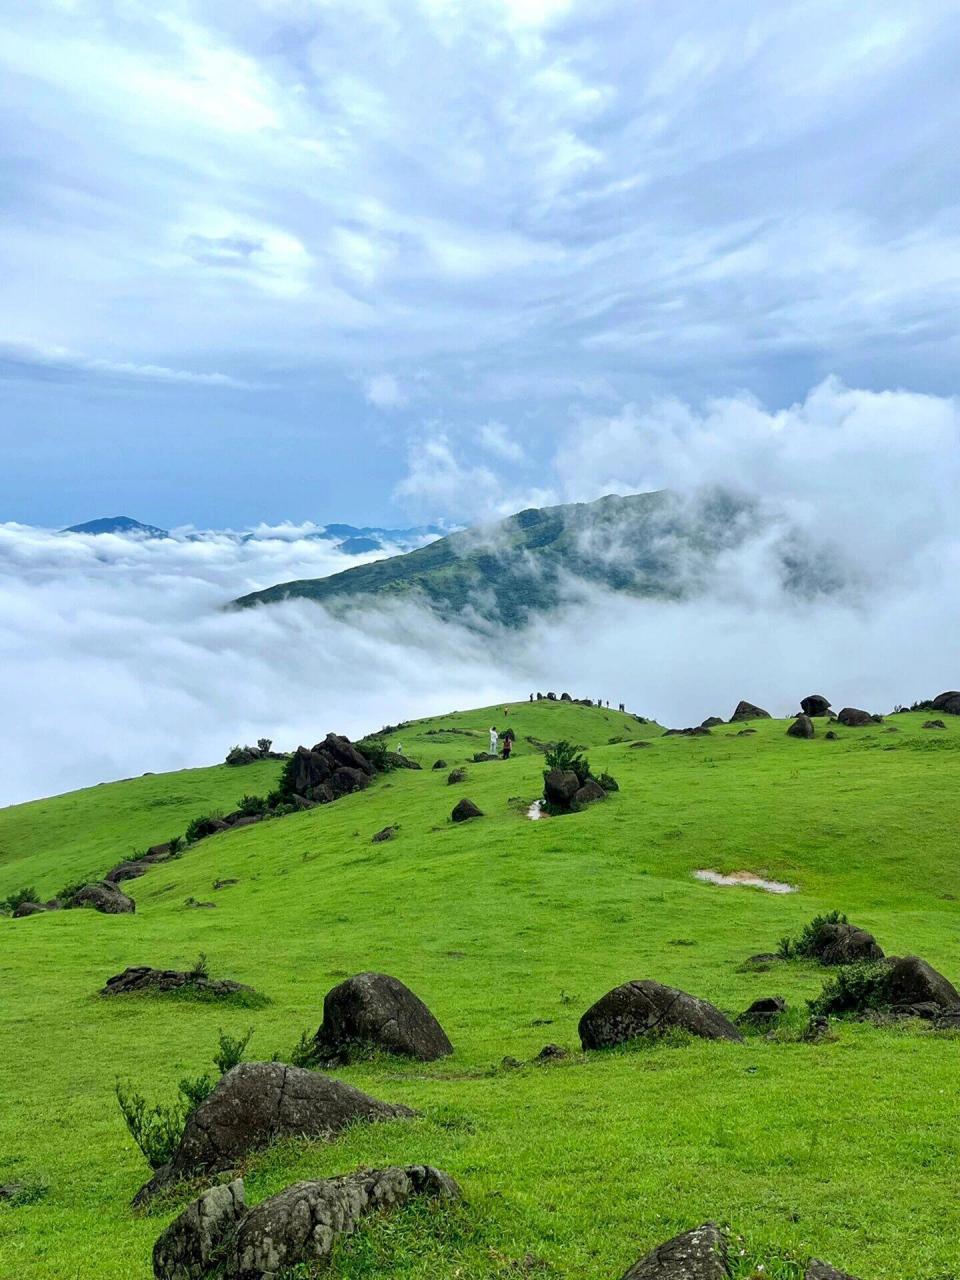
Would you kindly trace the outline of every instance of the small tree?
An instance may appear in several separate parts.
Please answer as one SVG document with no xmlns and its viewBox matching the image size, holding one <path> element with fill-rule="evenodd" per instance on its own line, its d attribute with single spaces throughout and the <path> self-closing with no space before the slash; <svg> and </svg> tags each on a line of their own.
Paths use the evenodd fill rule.
<svg viewBox="0 0 960 1280">
<path fill-rule="evenodd" d="M 272 739 L 262 737 L 258 739 L 257 744 L 259 751 L 265 756 L 270 753 L 272 746 Z"/>
<path fill-rule="evenodd" d="M 545 758 L 547 767 L 546 772 L 556 769 L 566 771 L 571 771 L 576 774 L 581 785 L 591 776 L 590 764 L 588 759 L 579 754 L 582 748 L 562 739 L 545 752 Z"/>
</svg>

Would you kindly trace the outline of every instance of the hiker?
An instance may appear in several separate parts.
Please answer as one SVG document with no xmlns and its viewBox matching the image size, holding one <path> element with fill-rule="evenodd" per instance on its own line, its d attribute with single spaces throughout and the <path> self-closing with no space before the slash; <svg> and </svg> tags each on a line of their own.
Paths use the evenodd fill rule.
<svg viewBox="0 0 960 1280">
<path fill-rule="evenodd" d="M 503 760 L 507 761 L 510 757 L 512 748 L 512 740 L 509 736 L 505 736 L 503 740 L 502 755 Z"/>
<path fill-rule="evenodd" d="M 498 739 L 498 735 L 497 730 L 493 727 L 491 727 L 489 733 L 489 755 L 497 755 Z"/>
<path fill-rule="evenodd" d="M 530 703 L 534 701 L 534 694 L 532 691 L 529 696 Z"/>
</svg>

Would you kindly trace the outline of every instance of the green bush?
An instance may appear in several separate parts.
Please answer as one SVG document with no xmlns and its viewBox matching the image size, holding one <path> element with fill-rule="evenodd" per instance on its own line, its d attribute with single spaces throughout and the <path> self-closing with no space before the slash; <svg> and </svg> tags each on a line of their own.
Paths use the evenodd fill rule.
<svg viewBox="0 0 960 1280">
<path fill-rule="evenodd" d="M 181 1138 L 186 1120 L 185 1103 L 178 1101 L 171 1105 L 160 1104 L 148 1105 L 143 1095 L 119 1080 L 114 1085 L 117 1101 L 129 1132 L 146 1159 L 151 1168 L 156 1169 L 169 1162 L 176 1150 Z"/>
<path fill-rule="evenodd" d="M 295 793 L 294 784 L 298 767 L 295 754 L 285 762 L 280 774 L 277 787 L 267 798 L 272 807 L 286 800 Z"/>
<path fill-rule="evenodd" d="M 57 900 L 65 904 L 70 903 L 79 891 L 88 884 L 97 879 L 97 877 L 88 877 L 68 883 L 61 888 L 56 895 Z"/>
<path fill-rule="evenodd" d="M 37 890 L 32 887 L 24 887 L 13 892 L 0 902 L 0 908 L 11 913 L 24 902 L 30 902 L 35 903 L 39 901 Z"/>
<path fill-rule="evenodd" d="M 240 813 L 246 816 L 261 816 L 266 812 L 267 806 L 267 800 L 263 797 L 252 795 L 244 795 L 239 802 L 237 807 Z"/>
<path fill-rule="evenodd" d="M 227 1034 L 221 1029 L 219 1033 L 218 1048 L 213 1060 L 219 1071 L 223 1075 L 241 1062 L 247 1046 L 254 1033 L 254 1028 L 250 1027 L 244 1036 L 234 1037 Z"/>
<path fill-rule="evenodd" d="M 387 745 L 381 737 L 374 737 L 366 738 L 355 744 L 356 748 L 374 767 L 379 772 L 387 772 L 390 767 Z"/>
<path fill-rule="evenodd" d="M 598 777 L 597 781 L 601 788 L 606 792 L 615 792 L 619 791 L 619 785 L 616 780 L 609 773 L 603 772 Z"/>
<path fill-rule="evenodd" d="M 215 829 L 214 825 L 220 818 L 220 813 L 199 816 L 191 820 L 186 829 L 184 839 L 187 844 L 191 844 L 213 833 Z"/>
<path fill-rule="evenodd" d="M 169 841 L 169 853 L 172 858 L 178 856 L 184 843 L 184 838 L 180 835 L 172 837 Z"/>
<path fill-rule="evenodd" d="M 808 1002 L 812 1014 L 823 1016 L 864 1012 L 885 1007 L 888 1003 L 889 967 L 881 962 L 859 962 L 839 969 L 835 977 L 825 985 L 819 996 Z"/>
<path fill-rule="evenodd" d="M 835 910 L 830 912 L 817 915 L 804 927 L 798 937 L 792 938 L 789 934 L 781 938 L 777 948 L 777 955 L 783 959 L 808 958 L 816 954 L 821 932 L 824 926 L 839 923 L 848 924 L 847 915 Z"/>
<path fill-rule="evenodd" d="M 207 957 L 205 953 L 201 952 L 191 968 L 188 972 L 189 977 L 194 980 L 201 979 L 205 979 L 209 977 L 209 966 Z"/>
<path fill-rule="evenodd" d="M 555 769 L 566 771 L 572 771 L 576 774 L 582 786 L 591 775 L 590 763 L 588 759 L 579 754 L 582 748 L 562 739 L 545 752 L 545 760 L 547 767 L 545 773 Z"/>
</svg>

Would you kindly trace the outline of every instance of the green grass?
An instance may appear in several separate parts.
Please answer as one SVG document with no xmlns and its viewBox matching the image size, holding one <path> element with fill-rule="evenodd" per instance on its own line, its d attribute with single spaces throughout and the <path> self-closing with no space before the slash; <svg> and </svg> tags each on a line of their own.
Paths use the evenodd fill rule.
<svg viewBox="0 0 960 1280">
<path fill-rule="evenodd" d="M 542 703 L 456 713 L 403 728 L 389 738 L 426 767 L 393 773 L 334 805 L 212 837 L 126 886 L 138 904 L 132 918 L 74 911 L 0 922 L 0 1182 L 29 1180 L 47 1193 L 20 1207 L 0 1207 L 0 1275 L 62 1280 L 146 1280 L 153 1240 L 184 1200 L 140 1219 L 127 1206 L 149 1171 L 126 1132 L 112 1093 L 118 1073 L 155 1099 L 172 1100 L 179 1078 L 209 1069 L 219 1027 L 232 1034 L 256 1026 L 248 1057 L 270 1057 L 319 1024 L 324 993 L 344 976 L 369 968 L 396 974 L 428 1002 L 456 1045 L 455 1057 L 426 1066 L 379 1058 L 337 1073 L 374 1094 L 421 1110 L 417 1121 L 355 1128 L 335 1144 L 285 1144 L 251 1159 L 244 1173 L 253 1202 L 295 1180 L 393 1162 L 428 1161 L 453 1172 L 466 1192 L 463 1206 L 440 1212 L 421 1205 L 362 1231 L 341 1250 L 334 1275 L 487 1280 L 521 1275 L 526 1254 L 545 1263 L 543 1274 L 611 1280 L 657 1241 L 712 1217 L 745 1239 L 739 1274 L 762 1262 L 767 1275 L 794 1280 L 812 1253 L 866 1280 L 945 1280 L 960 1273 L 956 1226 L 956 1169 L 960 1160 L 959 1041 L 918 1026 L 839 1025 L 836 1041 L 810 1044 L 751 1036 L 744 1045 L 693 1042 L 581 1055 L 575 1030 L 581 1012 L 614 984 L 646 976 L 682 987 L 735 1014 L 760 994 L 784 994 L 798 1016 L 828 976 L 809 962 L 782 963 L 767 973 L 742 972 L 742 961 L 831 908 L 874 932 L 888 953 L 918 952 L 955 981 L 960 977 L 960 915 L 955 812 L 960 720 L 935 736 L 920 729 L 924 712 L 808 743 L 785 737 L 786 721 L 757 722 L 755 737 L 725 726 L 704 739 L 667 738 L 612 711 Z M 0 897 L 28 882 L 45 892 L 182 830 L 191 816 L 269 789 L 278 764 L 147 777 L 0 811 Z M 255 1011 L 163 998 L 104 1001 L 94 993 L 128 963 L 188 968 L 202 951 L 213 975 L 248 982 L 272 1002 Z M 613 773 L 622 790 L 581 814 L 529 822 L 522 811 L 539 793 L 543 759 L 526 737 L 583 744 L 595 770 Z M 517 731 L 513 760 L 467 766 L 467 782 L 453 788 L 429 766 L 441 755 L 452 769 L 484 747 L 490 723 Z M 800 887 L 789 897 L 694 882 L 694 869 L 749 870 Z M 528 1062 L 546 1041 L 566 1045 L 572 1056 L 556 1064 L 502 1068 L 505 1055 Z M 466 795 L 486 817 L 454 827 L 448 813 Z M 395 840 L 374 846 L 370 837 L 390 822 L 399 827 Z M 643 737 L 653 744 L 644 751 L 609 739 Z M 215 911 L 185 908 L 187 898 L 217 902 Z"/>
</svg>

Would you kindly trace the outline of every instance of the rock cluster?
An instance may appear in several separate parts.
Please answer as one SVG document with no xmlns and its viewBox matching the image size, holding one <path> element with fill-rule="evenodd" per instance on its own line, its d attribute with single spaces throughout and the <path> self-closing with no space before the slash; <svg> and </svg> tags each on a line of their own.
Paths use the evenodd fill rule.
<svg viewBox="0 0 960 1280">
<path fill-rule="evenodd" d="M 676 1236 L 654 1248 L 625 1273 L 621 1280 L 729 1280 L 732 1274 L 728 1244 L 725 1236 L 715 1224 L 709 1223 Z M 805 1269 L 804 1280 L 854 1280 L 854 1277 L 812 1258 Z"/>
<path fill-rule="evenodd" d="M 152 1266 L 157 1280 L 199 1280 L 215 1274 L 227 1280 L 271 1280 L 301 1265 L 312 1267 L 327 1262 L 337 1241 L 354 1231 L 365 1217 L 399 1208 L 417 1196 L 452 1201 L 460 1198 L 459 1186 L 448 1174 L 431 1166 L 415 1165 L 372 1170 L 316 1181 L 299 1182 L 247 1211 L 242 1180 L 208 1190 L 177 1217 L 155 1242 Z"/>
<path fill-rule="evenodd" d="M 135 902 L 112 883 L 104 881 L 87 884 L 74 894 L 67 904 L 69 907 L 84 908 L 91 908 L 106 914 L 131 914 L 135 912 Z"/>
<path fill-rule="evenodd" d="M 344 795 L 366 788 L 376 773 L 375 765 L 345 737 L 330 732 L 323 741 L 311 748 L 300 746 L 294 753 L 286 774 L 288 790 L 294 794 L 318 803 L 328 803 Z"/>
<path fill-rule="evenodd" d="M 544 797 L 553 810 L 561 813 L 568 812 L 577 812 L 592 802 L 605 799 L 607 793 L 594 778 L 587 778 L 583 783 L 573 770 L 552 769 L 544 774 Z"/>
<path fill-rule="evenodd" d="M 323 1021 L 314 1039 L 316 1061 L 328 1066 L 343 1064 L 358 1056 L 377 1051 L 430 1062 L 453 1053 L 453 1047 L 445 1032 L 426 1004 L 398 979 L 382 973 L 367 972 L 351 977 L 328 992 L 324 1000 Z"/>
<path fill-rule="evenodd" d="M 108 980 L 100 994 L 104 996 L 116 996 L 149 992 L 164 993 L 188 988 L 213 997 L 228 997 L 241 992 L 253 994 L 253 988 L 247 985 L 228 980 L 214 980 L 203 974 L 181 971 L 156 969 L 148 966 L 131 966 Z"/>
</svg>

